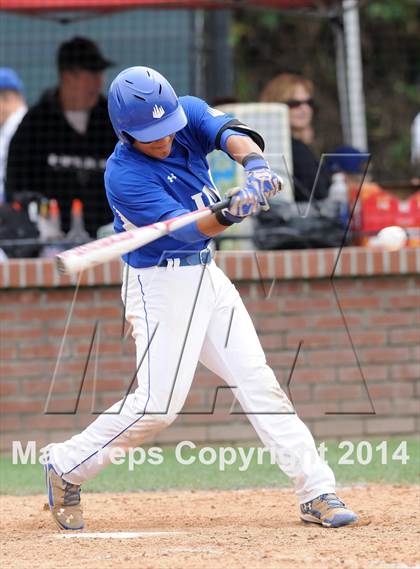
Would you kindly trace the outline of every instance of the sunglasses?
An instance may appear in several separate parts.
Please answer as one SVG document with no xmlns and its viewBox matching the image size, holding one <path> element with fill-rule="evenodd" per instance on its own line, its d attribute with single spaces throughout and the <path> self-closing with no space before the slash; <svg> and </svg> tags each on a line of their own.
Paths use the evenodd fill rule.
<svg viewBox="0 0 420 569">
<path fill-rule="evenodd" d="M 308 105 L 312 108 L 314 108 L 314 101 L 313 97 L 308 99 L 302 100 L 292 99 L 285 102 L 286 105 L 291 109 L 300 107 L 302 105 Z"/>
</svg>

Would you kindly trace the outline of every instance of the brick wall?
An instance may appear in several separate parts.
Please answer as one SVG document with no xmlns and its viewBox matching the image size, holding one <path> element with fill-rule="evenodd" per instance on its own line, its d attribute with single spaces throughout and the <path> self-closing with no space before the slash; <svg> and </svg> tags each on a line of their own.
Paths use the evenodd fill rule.
<svg viewBox="0 0 420 569">
<path fill-rule="evenodd" d="M 338 256 L 337 250 L 327 250 L 263 253 L 219 253 L 217 261 L 238 287 L 254 321 L 269 362 L 300 415 L 319 438 L 346 437 L 413 433 L 419 430 L 419 322 L 418 269 L 420 265 L 420 249 L 406 249 L 393 253 L 347 248 Z M 76 293 L 76 278 L 60 277 L 49 260 L 16 260 L 0 265 L 1 375 L 1 450 L 9 453 L 12 440 L 36 440 L 41 444 L 66 438 L 91 422 L 95 414 L 121 398 L 132 381 L 135 367 L 134 346 L 123 321 L 120 293 L 121 266 L 117 261 L 85 272 Z M 157 442 L 251 440 L 256 437 L 245 416 L 228 414 L 233 402 L 231 390 L 215 390 L 224 383 L 200 366 L 184 411 L 174 424 L 160 435 Z M 67 317 L 75 293 L 77 300 L 67 330 L 67 341 L 61 345 Z M 96 320 L 99 324 L 93 343 L 92 336 Z M 86 358 L 92 343 L 91 357 L 86 367 Z M 79 399 L 78 394 L 84 374 L 83 386 Z M 49 415 L 43 412 L 47 400 Z"/>
</svg>

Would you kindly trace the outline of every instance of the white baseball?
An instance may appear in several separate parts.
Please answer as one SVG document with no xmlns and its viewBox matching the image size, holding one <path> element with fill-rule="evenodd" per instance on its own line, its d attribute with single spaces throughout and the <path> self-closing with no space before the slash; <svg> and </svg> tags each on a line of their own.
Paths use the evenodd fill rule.
<svg viewBox="0 0 420 569">
<path fill-rule="evenodd" d="M 389 251 L 395 251 L 400 249 L 406 245 L 407 241 L 407 235 L 406 231 L 402 228 L 398 226 L 390 226 L 386 227 L 379 231 L 375 239 L 375 245 L 383 248 Z"/>
</svg>

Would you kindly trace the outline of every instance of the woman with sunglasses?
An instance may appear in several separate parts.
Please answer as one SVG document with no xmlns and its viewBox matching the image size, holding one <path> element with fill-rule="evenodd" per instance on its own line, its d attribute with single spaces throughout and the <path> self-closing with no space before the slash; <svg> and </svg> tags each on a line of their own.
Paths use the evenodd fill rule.
<svg viewBox="0 0 420 569">
<path fill-rule="evenodd" d="M 293 168 L 295 201 L 309 201 L 310 197 L 314 199 L 322 199 L 327 198 L 331 181 L 326 168 L 322 168 L 317 180 L 317 175 L 319 162 L 310 147 L 314 138 L 314 132 L 312 124 L 314 105 L 313 95 L 314 91 L 313 82 L 299 75 L 288 73 L 281 73 L 270 80 L 263 90 L 260 97 L 260 102 L 276 102 L 285 103 L 289 108 L 289 117 L 292 136 L 292 146 Z M 317 184 L 314 189 L 315 179 Z"/>
</svg>

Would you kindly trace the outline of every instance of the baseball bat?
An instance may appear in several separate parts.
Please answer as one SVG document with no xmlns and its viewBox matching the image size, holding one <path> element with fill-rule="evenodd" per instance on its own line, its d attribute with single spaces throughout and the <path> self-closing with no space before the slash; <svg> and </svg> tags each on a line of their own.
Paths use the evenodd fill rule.
<svg viewBox="0 0 420 569">
<path fill-rule="evenodd" d="M 55 257 L 57 270 L 63 274 L 73 274 L 106 262 L 141 247 L 192 223 L 209 216 L 213 213 L 229 206 L 230 198 L 226 198 L 222 201 L 201 209 L 177 217 L 113 235 L 81 245 L 63 252 Z"/>
</svg>

